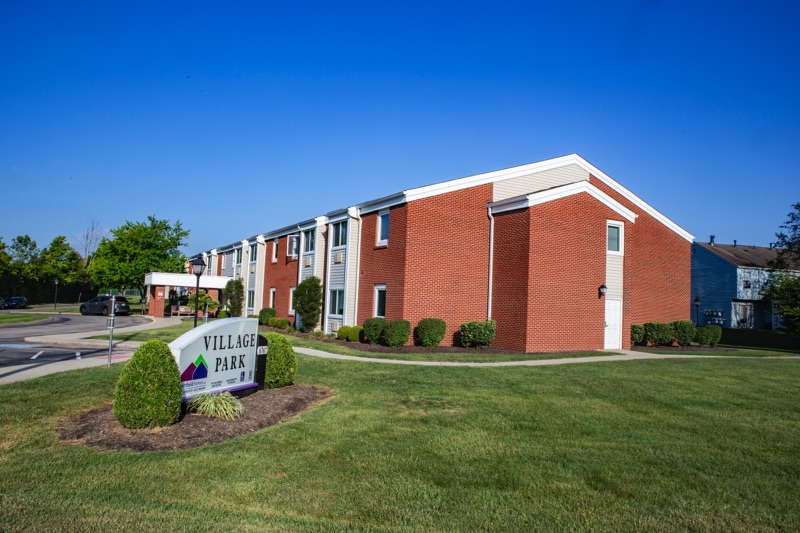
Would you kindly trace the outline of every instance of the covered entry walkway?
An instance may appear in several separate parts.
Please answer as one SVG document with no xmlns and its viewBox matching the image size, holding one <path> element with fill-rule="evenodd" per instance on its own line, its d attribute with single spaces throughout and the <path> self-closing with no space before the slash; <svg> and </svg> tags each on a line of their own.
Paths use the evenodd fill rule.
<svg viewBox="0 0 800 533">
<path fill-rule="evenodd" d="M 148 296 L 148 315 L 157 318 L 163 318 L 165 314 L 165 300 L 169 301 L 169 293 L 170 289 L 185 288 L 194 290 L 197 284 L 197 276 L 190 274 L 166 273 L 153 272 L 146 275 L 145 280 Z M 212 276 L 203 274 L 199 279 L 199 285 L 201 289 L 205 289 L 209 296 L 219 301 L 221 292 L 233 277 L 221 276 Z"/>
</svg>

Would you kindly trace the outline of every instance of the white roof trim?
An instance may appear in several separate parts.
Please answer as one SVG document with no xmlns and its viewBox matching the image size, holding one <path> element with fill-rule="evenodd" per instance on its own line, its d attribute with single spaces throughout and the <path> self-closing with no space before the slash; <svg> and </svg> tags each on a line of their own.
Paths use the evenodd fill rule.
<svg viewBox="0 0 800 533">
<path fill-rule="evenodd" d="M 588 182 L 583 181 L 556 187 L 525 196 L 517 197 L 489 204 L 493 214 L 501 213 L 518 209 L 526 208 L 545 203 L 577 194 L 586 193 L 590 195 L 631 222 L 635 222 L 636 214 Z"/>
<path fill-rule="evenodd" d="M 178 287 L 195 287 L 198 282 L 198 277 L 193 274 L 152 272 L 145 275 L 145 285 L 150 285 Z M 200 288 L 211 289 L 224 289 L 228 281 L 232 280 L 233 277 L 201 275 L 199 279 Z"/>
</svg>

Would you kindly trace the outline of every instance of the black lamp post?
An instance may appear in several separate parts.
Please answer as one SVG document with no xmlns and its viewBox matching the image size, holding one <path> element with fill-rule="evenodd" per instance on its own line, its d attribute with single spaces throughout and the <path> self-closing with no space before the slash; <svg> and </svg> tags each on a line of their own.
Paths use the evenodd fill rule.
<svg viewBox="0 0 800 533">
<path fill-rule="evenodd" d="M 195 298 L 194 325 L 195 328 L 197 326 L 197 322 L 199 307 L 199 283 L 200 277 L 204 270 L 206 265 L 201 256 L 197 256 L 192 262 L 192 270 L 197 279 Z"/>
<path fill-rule="evenodd" d="M 696 297 L 693 302 L 695 306 L 696 310 L 696 326 L 699 327 L 699 308 L 701 301 L 698 296 Z"/>
<path fill-rule="evenodd" d="M 57 310 L 57 301 L 58 289 L 59 279 L 57 278 L 55 278 L 55 293 L 54 306 L 54 310 Z"/>
</svg>

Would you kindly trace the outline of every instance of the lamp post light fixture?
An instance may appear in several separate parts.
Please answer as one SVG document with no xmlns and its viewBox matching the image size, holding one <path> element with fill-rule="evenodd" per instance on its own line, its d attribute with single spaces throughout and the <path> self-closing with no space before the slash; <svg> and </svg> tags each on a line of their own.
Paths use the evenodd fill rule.
<svg viewBox="0 0 800 533">
<path fill-rule="evenodd" d="M 701 301 L 698 296 L 696 297 L 693 302 L 696 309 L 696 314 L 695 318 L 696 326 L 699 327 L 699 308 Z"/>
<path fill-rule="evenodd" d="M 601 298 L 606 294 L 607 290 L 607 286 L 604 284 L 602 284 L 598 289 L 598 298 Z"/>
<path fill-rule="evenodd" d="M 58 291 L 59 279 L 57 278 L 56 277 L 54 282 L 55 284 L 55 293 L 54 306 L 54 310 L 57 310 L 57 301 Z"/>
<path fill-rule="evenodd" d="M 201 256 L 197 256 L 192 262 L 192 273 L 196 276 L 197 280 L 195 298 L 194 325 L 196 328 L 199 309 L 199 283 L 200 277 L 204 270 L 206 265 Z"/>
</svg>

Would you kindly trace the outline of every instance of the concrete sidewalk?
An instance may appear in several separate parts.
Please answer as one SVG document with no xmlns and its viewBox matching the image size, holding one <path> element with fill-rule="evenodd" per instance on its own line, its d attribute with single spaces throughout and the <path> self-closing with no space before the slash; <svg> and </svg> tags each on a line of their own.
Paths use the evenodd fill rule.
<svg viewBox="0 0 800 533">
<path fill-rule="evenodd" d="M 38 361 L 28 364 L 5 367 L 0 368 L 0 385 L 34 378 L 55 373 L 99 366 L 108 364 L 108 356 L 97 356 L 89 358 L 74 358 L 58 361 Z M 108 336 L 108 329 L 98 331 L 30 337 L 23 339 L 28 343 L 79 347 L 108 348 L 109 340 L 90 339 L 96 336 Z M 142 343 L 137 341 L 113 341 L 111 363 L 127 361 Z M 115 333 L 126 333 L 144 330 L 162 328 L 178 324 L 182 320 L 174 318 L 151 318 L 149 323 L 125 328 L 115 329 Z"/>
</svg>

